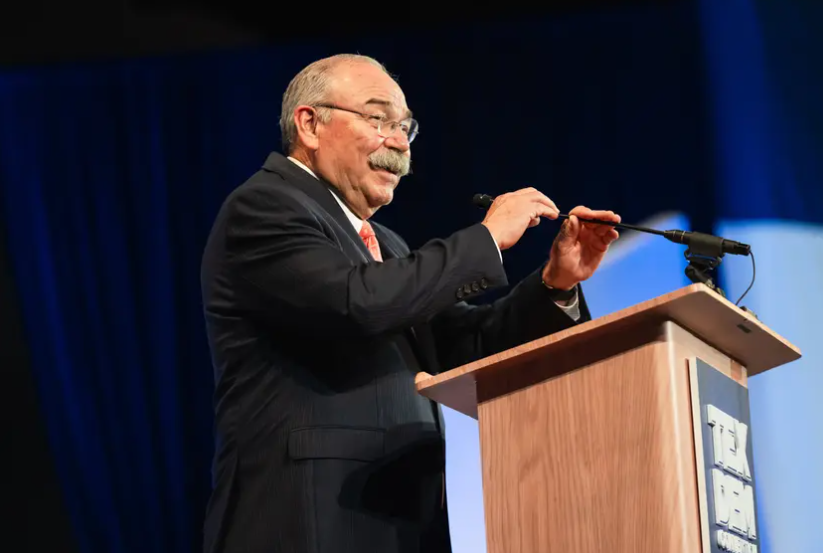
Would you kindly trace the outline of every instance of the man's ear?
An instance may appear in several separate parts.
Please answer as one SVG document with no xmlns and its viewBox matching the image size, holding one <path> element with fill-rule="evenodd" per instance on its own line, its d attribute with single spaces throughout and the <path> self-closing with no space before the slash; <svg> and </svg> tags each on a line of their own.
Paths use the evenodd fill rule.
<svg viewBox="0 0 823 553">
<path fill-rule="evenodd" d="M 317 111 L 308 106 L 299 106 L 294 113 L 294 120 L 297 130 L 298 136 L 302 145 L 307 148 L 313 151 L 319 149 L 319 142 L 317 132 L 317 128 L 319 123 Z"/>
</svg>

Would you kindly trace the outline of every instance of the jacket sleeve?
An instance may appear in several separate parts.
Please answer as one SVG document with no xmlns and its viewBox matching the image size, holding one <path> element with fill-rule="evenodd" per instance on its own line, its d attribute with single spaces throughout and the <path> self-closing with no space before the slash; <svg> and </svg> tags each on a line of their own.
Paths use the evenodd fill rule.
<svg viewBox="0 0 823 553">
<path fill-rule="evenodd" d="M 260 185 L 239 190 L 227 205 L 225 228 L 225 249 L 237 295 L 235 302 L 244 310 L 253 310 L 268 318 L 276 318 L 279 324 L 337 336 L 367 336 L 397 331 L 428 320 L 458 302 L 457 293 L 473 283 L 483 283 L 485 290 L 508 284 L 492 237 L 486 228 L 478 224 L 459 231 L 444 239 L 433 240 L 402 258 L 388 259 L 381 263 L 354 262 L 347 256 L 329 223 L 302 204 L 296 197 L 280 191 L 277 187 Z"/>
<path fill-rule="evenodd" d="M 578 298 L 581 317 L 576 321 L 555 303 L 552 292 L 541 283 L 542 268 L 535 271 L 517 284 L 507 295 L 490 304 L 474 306 L 463 302 L 444 311 L 431 323 L 441 372 L 447 370 L 591 320 L 591 316 L 583 295 L 582 286 L 578 286 Z"/>
</svg>

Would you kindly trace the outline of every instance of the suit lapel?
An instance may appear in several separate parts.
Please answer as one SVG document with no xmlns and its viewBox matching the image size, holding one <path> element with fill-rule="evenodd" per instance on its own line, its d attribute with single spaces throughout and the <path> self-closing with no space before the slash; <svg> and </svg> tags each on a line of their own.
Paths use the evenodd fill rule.
<svg viewBox="0 0 823 553">
<path fill-rule="evenodd" d="M 336 222 L 345 236 L 352 242 L 359 255 L 351 259 L 360 262 L 364 261 L 375 262 L 362 239 L 355 230 L 341 207 L 331 194 L 339 195 L 335 188 L 325 181 L 314 177 L 282 155 L 276 152 L 271 152 L 263 166 L 263 169 L 279 174 L 287 180 L 294 183 L 325 210 Z"/>
</svg>

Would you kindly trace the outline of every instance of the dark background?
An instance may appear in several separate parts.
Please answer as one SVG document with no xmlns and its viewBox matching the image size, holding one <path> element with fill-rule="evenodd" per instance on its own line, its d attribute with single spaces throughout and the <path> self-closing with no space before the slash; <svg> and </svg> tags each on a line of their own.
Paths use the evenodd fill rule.
<svg viewBox="0 0 823 553">
<path fill-rule="evenodd" d="M 420 4 L 313 4 L 309 8 L 298 3 L 215 0 L 81 0 L 70 2 L 51 0 L 33 0 L 29 2 L 13 2 L 5 4 L 0 21 L 0 64 L 32 64 L 95 59 L 119 59 L 123 57 L 239 47 L 263 44 L 287 44 L 294 40 L 309 41 L 335 36 L 346 37 L 410 31 L 423 41 L 428 30 L 478 21 L 517 21 L 535 17 L 577 13 L 630 5 L 671 3 L 671 0 L 546 0 L 542 2 L 515 1 L 444 5 L 433 3 L 425 7 Z"/>
</svg>

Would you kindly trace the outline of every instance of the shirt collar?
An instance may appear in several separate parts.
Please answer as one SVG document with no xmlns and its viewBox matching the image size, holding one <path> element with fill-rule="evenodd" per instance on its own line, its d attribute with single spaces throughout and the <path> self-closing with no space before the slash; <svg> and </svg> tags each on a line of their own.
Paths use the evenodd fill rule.
<svg viewBox="0 0 823 553">
<path fill-rule="evenodd" d="M 341 207 L 348 220 L 349 220 L 357 233 L 359 234 L 364 222 L 351 211 L 351 210 L 334 192 L 330 191 L 330 193 Z M 308 167 L 298 160 L 288 155 L 287 159 L 310 174 L 317 179 L 317 175 L 312 171 Z"/>
</svg>

